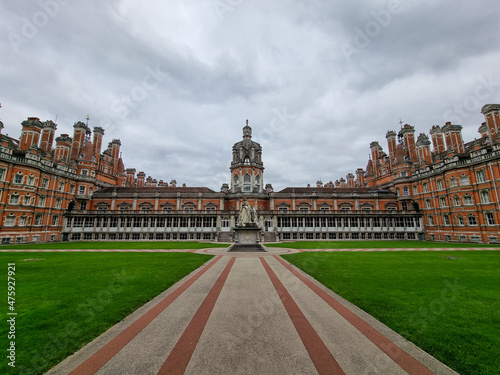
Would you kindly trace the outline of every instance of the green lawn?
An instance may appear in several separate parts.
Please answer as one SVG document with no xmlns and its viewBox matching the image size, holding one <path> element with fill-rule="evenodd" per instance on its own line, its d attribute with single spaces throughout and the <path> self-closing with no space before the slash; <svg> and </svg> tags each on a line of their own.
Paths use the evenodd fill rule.
<svg viewBox="0 0 500 375">
<path fill-rule="evenodd" d="M 7 281 L 8 263 L 15 262 L 16 299 L 15 303 L 16 313 L 16 368 L 14 372 L 7 364 L 6 353 L 10 345 L 7 336 L 9 325 L 6 319 L 9 305 L 5 296 L 2 310 L 4 315 L 3 322 L 0 326 L 0 347 L 5 350 L 0 363 L 0 374 L 41 374 L 83 346 L 97 336 L 210 259 L 211 255 L 184 253 L 88 253 L 74 252 L 48 253 L 29 253 L 0 253 L 0 259 L 4 274 L 2 278 L 2 289 L 7 295 Z M 93 243 L 95 249 L 98 243 Z"/>
<path fill-rule="evenodd" d="M 473 247 L 500 247 L 499 243 L 496 245 L 484 244 L 462 243 L 439 242 L 423 241 L 368 241 L 354 240 L 352 241 L 301 241 L 277 243 L 273 244 L 266 243 L 265 246 L 270 247 L 280 247 L 300 249 L 341 249 L 364 248 L 428 248 Z"/>
<path fill-rule="evenodd" d="M 0 250 L 5 249 L 195 249 L 221 247 L 228 247 L 230 244 L 218 243 L 183 241 L 105 241 L 101 242 L 99 241 L 79 241 L 77 242 L 59 242 L 49 243 L 27 244 L 19 244 L 1 245 Z"/>
<path fill-rule="evenodd" d="M 500 251 L 480 251 L 406 252 L 372 252 L 368 253 L 336 252 L 312 252 L 284 255 L 285 259 L 291 262 L 334 291 L 375 317 L 463 375 L 470 374 L 499 374 L 500 364 Z M 406 243 L 411 246 L 414 242 Z"/>
</svg>

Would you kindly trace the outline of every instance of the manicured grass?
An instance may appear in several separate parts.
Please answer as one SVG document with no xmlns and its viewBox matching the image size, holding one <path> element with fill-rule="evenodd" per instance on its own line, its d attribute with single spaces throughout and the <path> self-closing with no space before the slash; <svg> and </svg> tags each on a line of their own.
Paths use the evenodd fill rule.
<svg viewBox="0 0 500 375">
<path fill-rule="evenodd" d="M 273 244 L 268 243 L 264 244 L 268 247 L 280 247 L 302 249 L 341 249 L 364 248 L 424 248 L 477 247 L 500 247 L 500 245 L 465 243 L 436 242 L 426 241 L 392 241 L 388 240 L 384 241 L 368 241 L 355 240 L 351 241 L 301 241 L 277 243 Z"/>
<path fill-rule="evenodd" d="M 5 249 L 195 249 L 221 247 L 228 247 L 230 244 L 202 242 L 186 241 L 102 241 L 79 241 L 77 242 L 58 242 L 50 243 L 28 244 L 19 244 L 1 245 L 0 250 Z"/>
<path fill-rule="evenodd" d="M 2 310 L 4 317 L 0 326 L 0 346 L 4 351 L 0 364 L 0 374 L 41 374 L 89 342 L 141 306 L 210 259 L 211 255 L 187 253 L 84 253 L 78 252 L 39 253 L 0 253 L 0 261 L 3 271 L 1 289 L 5 294 Z M 7 303 L 7 265 L 11 262 L 15 263 L 16 333 L 16 368 L 14 372 L 7 364 L 6 354 L 10 340 L 6 337 L 9 326 L 6 320 L 9 305 Z"/>
<path fill-rule="evenodd" d="M 291 262 L 343 297 L 352 302 L 461 374 L 498 374 L 500 367 L 500 251 L 479 251 L 407 252 L 372 252 L 368 253 L 338 252 L 307 252 L 282 256 Z"/>
</svg>

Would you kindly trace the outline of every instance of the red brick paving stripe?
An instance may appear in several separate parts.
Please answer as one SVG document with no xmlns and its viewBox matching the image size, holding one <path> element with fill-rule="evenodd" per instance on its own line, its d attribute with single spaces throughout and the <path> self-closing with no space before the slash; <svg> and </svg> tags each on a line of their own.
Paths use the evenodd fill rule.
<svg viewBox="0 0 500 375">
<path fill-rule="evenodd" d="M 187 367 L 193 353 L 218 298 L 236 258 L 232 257 L 199 308 L 160 369 L 157 375 L 182 375 Z"/>
<path fill-rule="evenodd" d="M 300 309 L 284 286 L 263 257 L 259 257 L 280 298 L 298 333 L 316 369 L 320 375 L 326 374 L 345 375 L 345 374 L 329 350 Z"/>
<path fill-rule="evenodd" d="M 174 291 L 135 321 L 107 344 L 100 349 L 69 374 L 71 375 L 89 375 L 94 374 L 147 326 L 152 321 L 161 313 L 188 288 L 223 257 L 219 255 L 210 263 L 188 279 Z"/>
<path fill-rule="evenodd" d="M 411 375 L 435 375 L 433 372 L 378 331 L 357 315 L 339 302 L 311 281 L 301 274 L 289 264 L 278 256 L 273 256 L 276 259 L 296 276 L 351 324 L 398 364 L 402 368 Z"/>
</svg>

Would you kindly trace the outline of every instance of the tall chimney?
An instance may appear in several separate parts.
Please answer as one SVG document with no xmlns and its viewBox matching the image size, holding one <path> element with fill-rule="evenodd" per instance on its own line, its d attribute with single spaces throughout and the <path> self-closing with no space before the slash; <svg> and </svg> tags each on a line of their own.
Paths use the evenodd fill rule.
<svg viewBox="0 0 500 375">
<path fill-rule="evenodd" d="M 143 171 L 137 173 L 137 186 L 139 187 L 144 186 L 145 182 L 145 178 L 146 176 L 145 172 L 141 172 Z"/>
<path fill-rule="evenodd" d="M 56 138 L 56 145 L 55 152 L 54 161 L 57 162 L 63 161 L 68 162 L 68 160 L 72 143 L 72 138 L 67 134 L 62 134 L 61 136 Z"/>
<path fill-rule="evenodd" d="M 452 125 L 451 122 L 447 122 L 443 128 L 442 128 L 445 138 L 447 149 L 452 150 L 456 153 L 462 153 L 465 151 L 462 137 L 461 133 L 462 127 L 461 125 Z"/>
<path fill-rule="evenodd" d="M 433 125 L 430 131 L 430 132 L 432 139 L 433 148 L 435 153 L 439 154 L 445 151 L 445 147 L 443 135 L 442 130 L 438 125 Z"/>
<path fill-rule="evenodd" d="M 101 127 L 94 127 L 93 130 L 93 149 L 96 160 L 97 165 L 99 165 L 99 163 L 101 152 L 102 144 L 102 140 L 104 133 L 104 129 Z"/>
<path fill-rule="evenodd" d="M 409 156 L 412 162 L 416 162 L 417 160 L 417 155 L 416 151 L 415 142 L 414 131 L 415 133 L 414 127 L 409 125 L 410 124 L 405 124 L 401 131 L 400 131 L 404 138 L 404 143 L 405 149 Z"/>
<path fill-rule="evenodd" d="M 57 127 L 55 123 L 51 121 L 47 121 L 43 123 L 43 129 L 41 135 L 40 147 L 43 151 L 47 152 L 51 151 L 53 144 L 54 139 L 55 131 Z"/>
<path fill-rule="evenodd" d="M 134 186 L 135 182 L 135 177 L 136 169 L 134 168 L 127 168 L 126 171 L 127 185 L 130 186 Z"/>
<path fill-rule="evenodd" d="M 22 129 L 20 141 L 19 146 L 20 149 L 26 151 L 32 146 L 38 146 L 40 135 L 43 125 L 37 117 L 30 117 L 21 123 Z"/>
<path fill-rule="evenodd" d="M 500 135 L 498 134 L 500 130 L 500 104 L 487 104 L 482 107 L 481 111 L 485 118 L 486 123 L 488 128 L 488 134 L 490 138 L 492 144 L 498 143 L 500 140 Z"/>
<path fill-rule="evenodd" d="M 431 143 L 428 137 L 428 136 L 423 133 L 420 133 L 417 140 L 416 145 L 417 150 L 418 160 L 420 164 L 425 164 L 430 165 L 432 162 L 432 158 L 430 149 L 430 145 Z"/>
<path fill-rule="evenodd" d="M 90 130 L 85 123 L 79 121 L 74 124 L 74 133 L 70 156 L 71 160 L 76 160 L 80 154 L 80 152 L 84 145 L 86 135 L 88 130 L 90 133 Z"/>
</svg>

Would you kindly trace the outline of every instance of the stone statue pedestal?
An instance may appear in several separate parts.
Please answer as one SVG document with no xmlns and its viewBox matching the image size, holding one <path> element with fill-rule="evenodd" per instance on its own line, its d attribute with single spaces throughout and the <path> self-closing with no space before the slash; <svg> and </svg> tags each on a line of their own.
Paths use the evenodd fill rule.
<svg viewBox="0 0 500 375">
<path fill-rule="evenodd" d="M 242 227 L 237 227 L 233 228 L 235 235 L 235 240 L 234 244 L 229 247 L 228 251 L 231 252 L 267 252 L 262 244 L 260 244 L 260 235 L 261 229 L 256 225 L 248 225 L 248 224 Z"/>
</svg>

